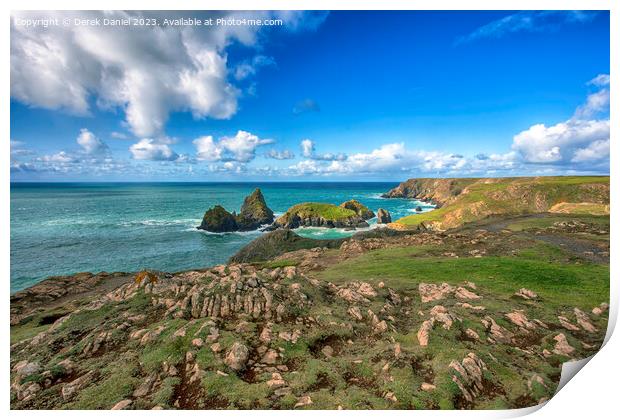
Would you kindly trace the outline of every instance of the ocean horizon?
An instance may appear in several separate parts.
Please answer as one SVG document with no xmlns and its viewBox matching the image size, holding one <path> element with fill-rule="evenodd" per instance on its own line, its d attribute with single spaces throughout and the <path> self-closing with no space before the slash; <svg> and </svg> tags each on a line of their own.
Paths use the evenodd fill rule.
<svg viewBox="0 0 620 420">
<path fill-rule="evenodd" d="M 204 212 L 218 203 L 230 211 L 239 211 L 244 198 L 258 187 L 263 191 L 267 204 L 277 216 L 283 213 L 294 204 L 311 201 L 338 204 L 350 199 L 357 199 L 375 212 L 380 208 L 388 209 L 394 219 L 412 214 L 419 205 L 427 212 L 433 206 L 415 200 L 382 198 L 381 194 L 396 186 L 397 182 L 192 182 L 173 181 L 165 182 L 11 182 L 11 293 L 24 289 L 50 276 L 67 275 L 79 272 L 158 270 L 173 272 L 206 267 L 223 263 L 241 248 L 262 234 L 261 230 L 218 234 L 197 230 Z M 356 232 L 341 229 L 301 228 L 295 231 L 302 236 L 320 239 L 346 238 Z M 376 227 L 376 221 L 372 218 L 369 229 Z"/>
</svg>

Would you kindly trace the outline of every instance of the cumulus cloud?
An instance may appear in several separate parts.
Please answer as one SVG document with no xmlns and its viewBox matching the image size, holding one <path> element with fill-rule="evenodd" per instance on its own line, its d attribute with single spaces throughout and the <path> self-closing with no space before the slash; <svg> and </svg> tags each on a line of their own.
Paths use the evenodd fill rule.
<svg viewBox="0 0 620 420">
<path fill-rule="evenodd" d="M 303 157 L 313 160 L 334 161 L 342 161 L 347 159 L 347 155 L 343 153 L 324 153 L 320 154 L 315 152 L 315 144 L 312 140 L 308 139 L 303 139 L 300 143 L 301 153 Z"/>
<path fill-rule="evenodd" d="M 598 113 L 606 111 L 609 107 L 610 101 L 610 93 L 608 89 L 604 88 L 597 92 L 590 94 L 587 98 L 586 103 L 577 108 L 574 117 L 577 118 L 585 118 L 590 117 Z"/>
<path fill-rule="evenodd" d="M 288 160 L 293 159 L 295 158 L 295 154 L 291 151 L 286 149 L 281 151 L 274 149 L 270 149 L 269 151 L 265 153 L 265 157 L 278 160 Z"/>
<path fill-rule="evenodd" d="M 522 11 L 491 22 L 478 28 L 465 36 L 461 36 L 456 39 L 455 44 L 462 44 L 486 38 L 500 38 L 510 34 L 521 32 L 541 32 L 558 30 L 562 25 L 586 23 L 596 18 L 597 12 L 591 11 Z"/>
<path fill-rule="evenodd" d="M 315 101 L 311 99 L 305 99 L 295 104 L 292 111 L 294 115 L 299 115 L 304 113 L 315 112 L 319 112 L 320 110 L 319 104 Z"/>
<path fill-rule="evenodd" d="M 256 154 L 256 149 L 261 146 L 274 143 L 273 139 L 262 139 L 255 135 L 246 131 L 240 130 L 232 137 L 226 136 L 222 137 L 216 142 L 212 136 L 205 136 L 198 138 L 193 141 L 197 151 L 197 159 L 214 162 L 221 161 L 233 161 L 246 163 L 254 159 Z"/>
<path fill-rule="evenodd" d="M 152 139 L 144 138 L 137 143 L 132 145 L 129 149 L 134 160 L 167 161 L 176 161 L 180 156 L 175 152 L 166 144 L 162 144 L 158 143 Z"/>
<path fill-rule="evenodd" d="M 229 73 L 226 49 L 233 41 L 252 47 L 258 46 L 258 26 L 242 25 L 226 25 L 207 28 L 163 26 L 133 26 L 129 27 L 73 26 L 28 27 L 16 24 L 11 20 L 11 97 L 27 105 L 85 115 L 91 112 L 91 97 L 101 109 L 119 108 L 124 111 L 127 124 L 134 135 L 140 138 L 156 139 L 163 134 L 170 112 L 191 112 L 195 118 L 229 119 L 238 109 L 239 89 L 228 80 Z M 12 13 L 14 18 L 59 18 L 122 19 L 134 17 L 178 18 L 196 15 L 190 12 L 57 11 L 53 12 L 24 11 Z M 317 27 L 326 15 L 322 13 L 256 11 L 258 12 L 209 12 L 209 17 L 264 18 L 282 18 L 286 30 L 300 30 Z M 254 66 L 264 63 L 266 59 L 258 59 Z"/>
<path fill-rule="evenodd" d="M 588 163 L 604 163 L 609 161 L 610 135 L 610 119 L 593 119 L 596 115 L 608 113 L 609 109 L 609 75 L 601 74 L 588 83 L 600 87 L 599 91 L 589 94 L 585 103 L 577 108 L 572 118 L 554 125 L 536 124 L 514 136 L 512 149 L 520 154 L 523 160 L 529 163 L 562 165 Z"/>
<path fill-rule="evenodd" d="M 108 150 L 108 146 L 91 132 L 88 129 L 82 128 L 78 137 L 76 141 L 82 148 L 85 153 L 90 155 L 106 153 Z"/>
<path fill-rule="evenodd" d="M 609 120 L 582 120 L 572 119 L 567 121 L 550 126 L 543 124 L 536 124 L 514 136 L 512 149 L 520 153 L 526 162 L 533 163 L 564 163 L 574 161 L 577 153 L 580 157 L 578 161 L 583 161 L 588 154 L 594 159 L 594 154 L 579 150 L 588 149 L 595 143 L 599 144 L 596 159 L 608 158 L 609 152 L 609 147 L 604 152 L 599 145 L 605 143 L 609 146 L 610 126 Z"/>
</svg>

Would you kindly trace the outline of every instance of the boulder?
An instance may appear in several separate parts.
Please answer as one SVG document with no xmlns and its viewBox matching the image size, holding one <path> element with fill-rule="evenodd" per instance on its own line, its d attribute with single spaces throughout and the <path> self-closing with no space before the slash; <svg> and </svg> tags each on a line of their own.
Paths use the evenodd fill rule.
<svg viewBox="0 0 620 420">
<path fill-rule="evenodd" d="M 219 233 L 222 232 L 228 232 L 237 231 L 238 227 L 236 219 L 234 215 L 230 213 L 221 206 L 217 205 L 210 209 L 204 214 L 203 219 L 198 229 Z"/>
<path fill-rule="evenodd" d="M 240 371 L 244 369 L 248 360 L 249 356 L 249 351 L 247 347 L 243 344 L 236 341 L 231 347 L 226 356 L 224 361 L 227 366 L 236 371 Z"/>
<path fill-rule="evenodd" d="M 562 332 L 554 337 L 554 339 L 556 342 L 553 351 L 556 354 L 564 356 L 568 356 L 575 350 L 568 342 L 565 335 Z"/>
<path fill-rule="evenodd" d="M 387 210 L 380 208 L 377 212 L 377 224 L 387 224 L 392 222 L 391 213 Z"/>
<path fill-rule="evenodd" d="M 274 214 L 272 210 L 267 207 L 264 197 L 260 189 L 256 188 L 250 195 L 245 198 L 239 214 L 237 215 L 236 220 L 238 230 L 243 231 L 254 230 L 263 225 L 270 224 L 274 221 Z"/>
</svg>

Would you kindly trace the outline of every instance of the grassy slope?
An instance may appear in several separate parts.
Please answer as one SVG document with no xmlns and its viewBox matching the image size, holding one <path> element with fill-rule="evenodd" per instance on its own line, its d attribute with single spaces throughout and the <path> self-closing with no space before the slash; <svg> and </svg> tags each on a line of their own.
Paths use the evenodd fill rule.
<svg viewBox="0 0 620 420">
<path fill-rule="evenodd" d="M 522 250 L 515 256 L 497 256 L 477 258 L 457 258 L 425 257 L 423 253 L 431 248 L 412 247 L 376 250 L 334 266 L 322 273 L 321 277 L 336 284 L 354 280 L 362 280 L 375 284 L 382 281 L 388 286 L 401 290 L 416 290 L 420 282 L 457 284 L 466 281 L 472 281 L 493 293 L 508 298 L 517 290 L 522 287 L 534 289 L 549 303 L 556 306 L 575 306 L 587 308 L 608 300 L 609 267 L 577 260 L 569 264 L 561 257 L 567 256 L 559 248 L 541 244 L 530 249 Z"/>
<path fill-rule="evenodd" d="M 467 193 L 459 196 L 455 202 L 434 211 L 420 214 L 407 216 L 396 221 L 396 223 L 413 228 L 423 222 L 443 222 L 449 217 L 458 217 L 460 224 L 478 219 L 480 215 L 471 210 L 482 204 L 484 215 L 493 214 L 513 214 L 541 211 L 535 208 L 527 198 L 544 197 L 549 207 L 560 202 L 588 202 L 588 191 L 585 187 L 589 184 L 609 184 L 609 176 L 591 177 L 576 177 L 507 178 L 499 179 L 492 183 L 477 182 L 468 186 Z M 526 197 L 515 197 L 505 193 L 509 187 L 513 187 Z"/>
</svg>

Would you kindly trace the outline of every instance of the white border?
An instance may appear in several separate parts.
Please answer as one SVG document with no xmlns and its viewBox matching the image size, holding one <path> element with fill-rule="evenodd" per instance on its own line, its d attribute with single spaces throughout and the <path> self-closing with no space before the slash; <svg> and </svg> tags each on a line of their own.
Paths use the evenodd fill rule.
<svg viewBox="0 0 620 420">
<path fill-rule="evenodd" d="M 500 1 L 470 0 L 430 0 L 420 1 L 370 0 L 342 1 L 337 4 L 332 0 L 299 0 L 286 2 L 274 0 L 225 0 L 215 1 L 179 0 L 172 2 L 149 0 L 93 0 L 88 2 L 73 0 L 22 0 L 4 2 L 2 9 L 2 62 L 2 87 L 4 106 L 0 122 L 4 136 L 3 170 L 0 191 L 4 200 L 0 208 L 3 223 L 0 223 L 0 265 L 6 293 L 0 303 L 6 317 L 9 313 L 10 244 L 9 227 L 9 188 L 10 176 L 9 129 L 10 125 L 8 101 L 10 96 L 9 29 L 10 10 L 35 10 L 62 9 L 66 10 L 107 9 L 143 10 L 154 9 L 214 10 L 218 9 L 233 10 L 405 10 L 610 10 L 611 38 L 611 73 L 616 74 L 618 69 L 617 53 L 620 36 L 618 32 L 620 11 L 619 2 L 608 0 L 567 0 L 563 1 L 543 0 Z M 354 416 L 364 419 L 390 418 L 447 418 L 472 419 L 514 417 L 534 412 L 533 419 L 609 418 L 611 413 L 616 412 L 620 369 L 617 357 L 620 352 L 620 339 L 611 335 L 613 327 L 609 327 L 607 343 L 583 370 L 540 410 L 532 409 L 505 411 L 446 411 L 442 412 L 412 411 L 334 411 L 324 414 L 334 418 L 346 418 Z M 45 417 L 69 419 L 81 418 L 85 415 L 96 418 L 111 416 L 120 416 L 124 418 L 140 418 L 146 412 L 70 411 L 10 411 L 11 418 L 38 418 Z M 219 418 L 261 418 L 278 419 L 290 416 L 290 412 L 274 411 L 175 412 L 153 412 L 152 416 L 186 418 L 198 416 L 215 416 Z M 7 318 L 1 325 L 3 341 L 2 354 L 4 363 L 0 370 L 3 388 L 0 395 L 4 410 L 9 411 L 10 402 L 9 383 L 9 324 Z M 616 214 L 618 191 L 617 184 L 612 177 L 611 186 L 612 193 L 611 260 L 615 263 L 617 244 Z M 610 326 L 615 325 L 618 311 L 618 292 L 616 263 L 611 264 L 611 303 Z M 295 416 L 304 419 L 313 419 L 323 412 L 296 412 Z M 614 138 L 611 143 L 611 168 L 616 160 L 618 146 Z M 611 100 L 612 129 L 616 126 L 617 101 Z M 611 84 L 612 98 L 619 98 L 617 84 Z"/>
</svg>

